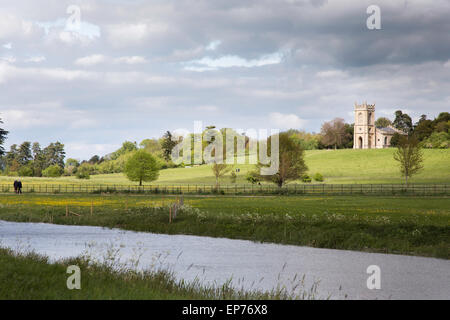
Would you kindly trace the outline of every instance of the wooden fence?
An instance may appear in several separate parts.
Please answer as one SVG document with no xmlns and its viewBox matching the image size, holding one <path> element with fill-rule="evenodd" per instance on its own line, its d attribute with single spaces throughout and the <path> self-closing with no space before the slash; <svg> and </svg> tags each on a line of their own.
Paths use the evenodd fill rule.
<svg viewBox="0 0 450 320">
<path fill-rule="evenodd" d="M 146 185 L 142 186 L 132 185 L 117 185 L 109 184 L 105 185 L 85 184 L 34 184 L 23 183 L 22 193 L 94 193 L 130 193 L 169 194 L 216 194 L 255 195 L 270 194 L 329 195 L 350 195 L 355 194 L 378 195 L 450 195 L 450 184 L 409 184 L 407 187 L 403 184 L 289 184 L 280 189 L 275 185 L 264 184 L 260 185 L 222 185 L 217 189 L 215 185 L 197 184 L 191 185 L 187 184 L 183 185 Z M 0 192 L 5 193 L 15 193 L 12 184 L 0 184 Z"/>
</svg>

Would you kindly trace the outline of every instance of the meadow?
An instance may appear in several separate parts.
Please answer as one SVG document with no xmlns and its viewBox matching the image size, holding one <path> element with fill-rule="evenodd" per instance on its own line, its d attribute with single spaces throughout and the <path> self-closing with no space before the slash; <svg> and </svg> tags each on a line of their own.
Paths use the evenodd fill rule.
<svg viewBox="0 0 450 320">
<path fill-rule="evenodd" d="M 379 149 L 357 150 L 350 149 L 336 150 L 310 150 L 305 152 L 305 161 L 309 168 L 308 174 L 312 176 L 316 173 L 321 173 L 324 177 L 324 183 L 331 184 L 403 184 L 405 179 L 401 176 L 397 163 L 393 158 L 394 148 L 388 149 Z M 424 149 L 424 168 L 421 172 L 410 179 L 410 183 L 433 184 L 450 183 L 450 149 Z M 159 179 L 150 184 L 154 185 L 193 185 L 197 184 L 214 185 L 215 181 L 210 165 L 200 165 L 191 167 L 166 169 L 160 171 Z M 80 180 L 73 176 L 56 178 L 44 178 L 24 177 L 20 178 L 24 184 L 81 184 L 98 185 L 102 184 L 115 185 L 125 185 L 136 184 L 129 181 L 122 173 L 117 174 L 108 174 L 92 175 L 89 180 Z M 246 174 L 254 169 L 254 165 L 245 164 L 234 166 L 240 170 L 237 174 L 236 184 L 247 184 Z M 17 177 L 0 176 L 0 185 L 10 185 Z M 221 185 L 232 185 L 229 175 L 221 179 Z M 291 183 L 302 183 L 300 180 Z"/>
<path fill-rule="evenodd" d="M 238 196 L 184 196 L 184 203 L 171 223 L 169 222 L 170 208 L 179 199 L 175 196 L 123 195 L 118 194 L 102 195 L 48 195 L 24 194 L 22 195 L 5 195 L 0 198 L 0 220 L 27 222 L 40 222 L 73 225 L 88 225 L 139 231 L 172 234 L 185 234 L 257 241 L 325 248 L 340 249 L 425 256 L 450 259 L 450 197 L 359 196 L 254 196 L 250 197 Z"/>
</svg>

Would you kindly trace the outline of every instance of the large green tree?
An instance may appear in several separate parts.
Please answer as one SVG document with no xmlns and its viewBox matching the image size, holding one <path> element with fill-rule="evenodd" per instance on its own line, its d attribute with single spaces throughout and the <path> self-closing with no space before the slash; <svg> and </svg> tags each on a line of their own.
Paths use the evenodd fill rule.
<svg viewBox="0 0 450 320">
<path fill-rule="evenodd" d="M 166 161 L 170 161 L 173 148 L 176 146 L 177 142 L 175 141 L 173 141 L 173 136 L 171 132 L 169 131 L 167 131 L 162 138 L 161 142 L 161 146 L 163 151 L 163 157 Z"/>
<path fill-rule="evenodd" d="M 221 178 L 232 169 L 232 166 L 228 165 L 224 163 L 218 163 L 214 162 L 212 166 L 212 171 L 215 177 L 216 181 L 216 189 L 218 189 L 220 185 L 220 178 Z"/>
<path fill-rule="evenodd" d="M 16 160 L 17 160 L 20 165 L 23 166 L 27 165 L 33 158 L 32 155 L 31 146 L 31 142 L 25 141 L 19 147 Z"/>
<path fill-rule="evenodd" d="M 401 173 L 405 179 L 405 184 L 408 185 L 408 178 L 419 172 L 423 167 L 423 157 L 422 150 L 419 144 L 419 142 L 415 136 L 400 136 L 398 146 L 394 154 L 394 158 L 399 164 Z"/>
<path fill-rule="evenodd" d="M 258 175 L 259 178 L 276 184 L 281 187 L 288 182 L 291 181 L 300 179 L 303 174 L 308 170 L 304 160 L 304 150 L 299 143 L 290 137 L 288 133 L 283 132 L 279 134 L 279 165 L 277 173 L 273 175 Z M 263 165 L 259 164 L 257 167 L 258 173 Z"/>
<path fill-rule="evenodd" d="M 140 149 L 133 154 L 127 161 L 124 168 L 124 173 L 130 181 L 138 181 L 141 187 L 143 182 L 150 182 L 156 180 L 159 176 L 159 163 L 155 157 L 144 150 Z"/>
<path fill-rule="evenodd" d="M 352 136 L 349 131 L 345 124 L 344 119 L 340 118 L 336 118 L 331 121 L 323 123 L 321 128 L 322 142 L 325 146 L 332 146 L 336 149 L 348 143 L 348 139 L 351 139 Z"/>
<path fill-rule="evenodd" d="M 38 177 L 42 176 L 42 171 L 46 168 L 45 165 L 45 158 L 42 150 L 39 143 L 38 142 L 34 142 L 32 146 L 33 166 L 33 174 Z"/>
<path fill-rule="evenodd" d="M 6 139 L 9 132 L 1 128 L 0 129 L 0 157 L 4 156 L 5 155 L 5 151 L 3 145 Z M 3 124 L 3 122 L 1 118 L 0 119 L 0 124 Z"/>
<path fill-rule="evenodd" d="M 119 158 L 121 156 L 126 154 L 137 150 L 136 142 L 125 141 L 124 143 L 123 141 L 122 147 L 117 150 L 111 154 L 110 158 L 111 160 L 115 160 Z"/>
<path fill-rule="evenodd" d="M 389 126 L 392 125 L 392 121 L 385 117 L 379 117 L 375 122 L 375 126 L 378 127 L 384 128 Z"/>
<path fill-rule="evenodd" d="M 401 130 L 406 133 L 409 134 L 412 132 L 413 128 L 412 120 L 410 116 L 408 114 L 404 113 L 400 110 L 395 111 L 395 118 L 393 122 L 393 126 L 398 129 Z"/>
<path fill-rule="evenodd" d="M 63 144 L 59 142 L 54 142 L 56 143 L 50 143 L 45 149 L 44 147 L 43 153 L 45 164 L 44 168 L 46 168 L 53 165 L 57 165 L 61 168 L 64 168 L 64 164 L 65 155 L 64 144 Z"/>
<path fill-rule="evenodd" d="M 432 134 L 433 130 L 433 121 L 427 119 L 426 115 L 421 115 L 420 119 L 419 120 L 416 124 L 414 128 L 414 135 L 419 139 L 417 140 L 422 141 L 427 138 Z"/>
</svg>

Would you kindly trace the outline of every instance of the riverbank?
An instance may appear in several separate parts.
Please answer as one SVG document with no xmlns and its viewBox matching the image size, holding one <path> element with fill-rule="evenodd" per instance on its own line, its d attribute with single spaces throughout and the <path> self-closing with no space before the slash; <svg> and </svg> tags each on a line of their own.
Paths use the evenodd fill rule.
<svg viewBox="0 0 450 320">
<path fill-rule="evenodd" d="M 314 295 L 307 292 L 302 296 L 293 296 L 285 290 L 274 290 L 270 292 L 236 290 L 227 283 L 216 286 L 206 286 L 198 282 L 187 283 L 181 280 L 176 280 L 173 274 L 163 270 L 138 272 L 128 268 L 113 268 L 121 265 L 103 264 L 92 264 L 84 257 L 74 258 L 51 263 L 47 257 L 33 253 L 18 253 L 6 248 L 0 248 L 0 299 L 10 299 L 31 300 L 35 299 L 50 300 L 103 299 L 101 300 L 120 299 L 132 300 L 151 299 L 164 300 L 207 299 L 260 300 L 314 298 Z M 81 290 L 68 290 L 66 283 L 69 275 L 66 268 L 71 265 L 75 265 L 80 268 L 81 280 Z"/>
<path fill-rule="evenodd" d="M 177 201 L 177 197 L 118 195 L 84 195 L 80 196 L 60 195 L 23 195 L 5 195 L 0 200 L 0 220 L 24 222 L 41 222 L 72 225 L 87 225 L 168 234 L 182 234 L 217 237 L 307 246 L 320 248 L 341 249 L 383 253 L 392 253 L 432 257 L 450 259 L 450 197 L 366 197 L 362 196 L 336 197 L 185 197 L 183 207 L 177 212 L 177 216 L 169 224 L 170 206 Z"/>
</svg>

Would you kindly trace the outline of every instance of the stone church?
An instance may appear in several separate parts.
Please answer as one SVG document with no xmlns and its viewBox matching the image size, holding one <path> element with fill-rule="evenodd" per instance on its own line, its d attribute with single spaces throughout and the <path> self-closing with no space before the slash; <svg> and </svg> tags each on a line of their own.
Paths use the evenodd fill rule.
<svg viewBox="0 0 450 320">
<path fill-rule="evenodd" d="M 393 135 L 397 132 L 403 135 L 404 133 L 390 126 L 385 128 L 375 127 L 375 104 L 370 105 L 366 103 L 359 105 L 355 103 L 354 111 L 355 113 L 354 136 L 354 149 L 386 148 L 390 147 L 390 142 Z"/>
</svg>

